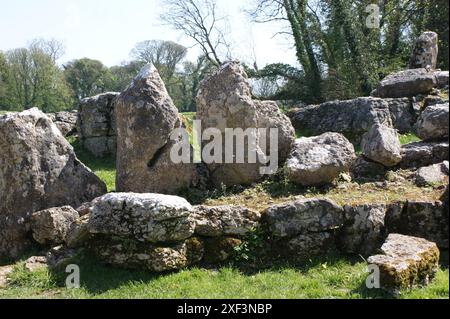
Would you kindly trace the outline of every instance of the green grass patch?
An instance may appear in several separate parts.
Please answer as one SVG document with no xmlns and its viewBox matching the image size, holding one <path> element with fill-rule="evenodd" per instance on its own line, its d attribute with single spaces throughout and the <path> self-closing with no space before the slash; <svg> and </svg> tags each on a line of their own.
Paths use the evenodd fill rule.
<svg viewBox="0 0 450 319">
<path fill-rule="evenodd" d="M 403 145 L 415 142 L 418 142 L 422 140 L 419 137 L 413 133 L 408 133 L 406 134 L 401 134 L 399 135 L 400 143 Z"/>
<path fill-rule="evenodd" d="M 74 262 L 80 266 L 81 289 L 65 289 L 65 272 L 52 272 L 44 268 L 33 273 L 26 272 L 22 262 L 17 264 L 14 271 L 10 276 L 9 286 L 5 289 L 0 289 L 0 298 L 62 298 L 151 299 L 169 298 L 180 299 L 203 298 L 207 299 L 218 298 L 258 298 L 291 299 L 306 298 L 387 298 L 391 297 L 380 290 L 369 290 L 364 285 L 367 274 L 364 260 L 334 257 L 324 257 L 319 260 L 311 260 L 299 266 L 281 265 L 255 272 L 245 272 L 230 264 L 214 269 L 194 268 L 162 274 L 155 274 L 138 271 L 123 270 L 102 265 L 90 256 L 84 255 Z M 402 292 L 400 298 L 448 298 L 449 270 L 442 267 L 438 272 L 436 279 L 429 286 Z"/>
<path fill-rule="evenodd" d="M 77 156 L 80 160 L 82 162 L 92 170 L 93 170 L 96 175 L 105 182 L 109 193 L 115 191 L 116 173 L 116 160 L 114 156 L 110 156 L 99 158 L 96 157 L 88 151 L 83 148 L 78 138 L 74 137 L 69 137 L 68 140 L 71 145 L 72 145 Z"/>
</svg>

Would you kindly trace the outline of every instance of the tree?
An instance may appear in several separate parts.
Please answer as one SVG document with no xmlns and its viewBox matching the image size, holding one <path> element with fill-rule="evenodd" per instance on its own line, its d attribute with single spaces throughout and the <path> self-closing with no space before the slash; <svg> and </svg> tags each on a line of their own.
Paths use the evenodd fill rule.
<svg viewBox="0 0 450 319">
<path fill-rule="evenodd" d="M 9 69 L 7 63 L 6 55 L 1 51 L 0 52 L 0 109 L 9 109 L 10 106 L 8 100 L 8 93 L 9 73 Z"/>
<path fill-rule="evenodd" d="M 171 41 L 150 40 L 148 41 L 139 42 L 132 51 L 131 54 L 137 61 L 142 61 L 146 63 L 152 63 L 158 70 L 162 78 L 166 83 L 171 80 L 176 70 L 177 65 L 186 57 L 187 52 L 187 48 L 181 45 Z"/>
<path fill-rule="evenodd" d="M 109 90 L 119 92 L 124 91 L 128 85 L 132 82 L 133 78 L 138 74 L 140 70 L 145 64 L 145 62 L 139 61 L 132 61 L 127 63 L 122 63 L 122 65 L 116 66 L 111 67 L 109 70 L 111 74 L 112 80 Z"/>
<path fill-rule="evenodd" d="M 227 23 L 226 18 L 218 15 L 217 0 L 164 0 L 166 4 L 166 8 L 165 13 L 161 15 L 161 19 L 170 26 L 177 30 L 181 31 L 195 42 L 201 49 L 206 58 L 214 65 L 220 66 L 225 59 L 230 59 L 230 45 L 226 39 L 226 35 Z"/>
<path fill-rule="evenodd" d="M 72 104 L 71 93 L 65 81 L 61 71 L 48 54 L 41 49 L 31 45 L 29 48 L 22 48 L 8 51 L 6 56 L 9 70 L 8 89 L 8 100 L 12 109 L 19 110 L 28 109 L 32 107 L 37 107 L 46 112 L 51 112 L 71 108 Z"/>
<path fill-rule="evenodd" d="M 48 55 L 52 60 L 55 64 L 61 57 L 63 57 L 65 53 L 65 46 L 62 42 L 55 39 L 46 40 L 46 39 L 41 38 L 39 39 L 32 40 L 29 46 L 31 48 L 39 49 L 40 50 Z"/>
<path fill-rule="evenodd" d="M 108 68 L 99 61 L 86 58 L 75 60 L 70 62 L 64 66 L 64 74 L 67 81 L 74 93 L 75 97 L 79 100 L 83 99 L 83 98 L 99 94 L 109 90 L 113 83 L 112 75 Z"/>
</svg>

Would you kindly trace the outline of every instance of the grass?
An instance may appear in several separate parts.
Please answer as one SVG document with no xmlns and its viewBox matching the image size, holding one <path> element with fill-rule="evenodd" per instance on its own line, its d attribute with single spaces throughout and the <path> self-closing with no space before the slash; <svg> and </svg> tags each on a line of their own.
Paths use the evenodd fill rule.
<svg viewBox="0 0 450 319">
<path fill-rule="evenodd" d="M 78 158 L 87 166 L 101 179 L 105 182 L 109 193 L 115 191 L 116 176 L 116 161 L 114 156 L 109 156 L 101 158 L 96 158 L 88 151 L 83 148 L 80 142 L 77 138 L 73 137 L 69 137 L 68 140 L 73 147 Z"/>
<path fill-rule="evenodd" d="M 406 134 L 401 134 L 399 137 L 401 145 L 409 144 L 410 143 L 417 142 L 421 141 L 421 139 L 413 133 L 410 133 Z"/>
<path fill-rule="evenodd" d="M 9 288 L 0 290 L 0 298 L 72 298 L 83 299 L 87 298 L 118 299 L 156 299 L 167 298 L 180 299 L 203 298 L 207 299 L 220 298 L 234 299 L 239 298 L 254 298 L 258 299 L 271 298 L 301 299 L 318 298 L 387 298 L 391 297 L 380 290 L 370 290 L 364 287 L 366 276 L 366 263 L 362 260 L 352 260 L 348 258 L 330 256 L 315 260 L 311 260 L 300 266 L 280 265 L 253 273 L 247 273 L 232 265 L 225 265 L 216 269 L 193 268 L 165 274 L 154 274 L 138 271 L 132 271 L 113 268 L 100 264 L 88 255 L 82 255 L 75 263 L 80 265 L 81 289 L 66 289 L 64 284 L 66 274 L 62 271 L 56 273 L 43 268 L 31 274 L 25 270 L 23 262 L 17 263 L 13 272 L 10 276 Z M 400 298 L 448 298 L 448 286 L 449 270 L 444 268 L 439 270 L 436 278 L 429 286 L 402 292 Z"/>
</svg>

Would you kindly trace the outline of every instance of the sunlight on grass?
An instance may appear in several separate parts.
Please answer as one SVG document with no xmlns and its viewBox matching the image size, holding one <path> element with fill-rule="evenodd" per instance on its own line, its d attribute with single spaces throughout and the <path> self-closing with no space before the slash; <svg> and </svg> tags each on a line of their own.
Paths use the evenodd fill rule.
<svg viewBox="0 0 450 319">
<path fill-rule="evenodd" d="M 421 139 L 413 133 L 409 133 L 407 134 L 403 134 L 399 135 L 399 137 L 401 145 L 403 145 L 415 142 L 421 141 Z"/>
<path fill-rule="evenodd" d="M 191 298 L 285 298 L 289 299 L 308 298 L 389 298 L 390 296 L 379 290 L 369 290 L 363 286 L 367 275 L 365 262 L 361 260 L 351 261 L 334 257 L 323 257 L 321 261 L 310 261 L 299 267 L 285 265 L 275 266 L 270 269 L 262 270 L 252 273 L 245 273 L 230 265 L 212 269 L 193 268 L 164 274 L 154 274 L 138 271 L 132 271 L 113 268 L 102 265 L 91 257 L 83 256 L 76 263 L 81 267 L 81 288 L 68 290 L 64 286 L 65 272 L 53 272 L 43 269 L 31 274 L 26 271 L 22 263 L 18 263 L 10 277 L 10 283 L 8 289 L 0 289 L 0 298 L 106 298 L 110 299 L 145 298 L 155 299 L 164 298 L 186 299 Z M 402 292 L 401 298 L 448 298 L 448 269 L 440 269 L 433 283 L 425 288 Z"/>
</svg>

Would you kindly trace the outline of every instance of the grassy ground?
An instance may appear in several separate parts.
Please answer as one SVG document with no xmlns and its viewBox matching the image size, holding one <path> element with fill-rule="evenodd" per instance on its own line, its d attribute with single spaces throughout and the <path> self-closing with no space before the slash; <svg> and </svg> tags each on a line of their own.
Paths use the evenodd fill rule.
<svg viewBox="0 0 450 319">
<path fill-rule="evenodd" d="M 365 288 L 366 264 L 362 259 L 356 260 L 331 256 L 311 261 L 299 266 L 280 265 L 254 273 L 240 271 L 238 267 L 231 265 L 225 265 L 215 269 L 193 268 L 167 274 L 151 274 L 146 272 L 123 270 L 102 265 L 86 255 L 74 262 L 80 266 L 81 289 L 66 289 L 64 283 L 66 274 L 62 272 L 51 272 L 46 269 L 31 273 L 25 270 L 23 262 L 19 262 L 10 276 L 10 283 L 8 289 L 0 289 L 0 298 L 125 298 L 150 299 L 173 298 L 177 299 L 198 298 L 258 298 L 286 298 L 290 299 L 317 298 L 391 298 L 380 290 L 370 290 Z M 402 292 L 400 298 L 448 298 L 449 272 L 447 268 L 440 270 L 432 284 L 426 287 Z"/>
<path fill-rule="evenodd" d="M 66 274 L 62 271 L 51 271 L 44 269 L 31 273 L 25 270 L 23 260 L 16 263 L 7 288 L 0 288 L 0 298 L 173 298 L 305 298 L 390 298 L 380 290 L 368 290 L 364 285 L 367 274 L 365 261 L 361 257 L 349 256 L 326 256 L 297 265 L 275 264 L 269 268 L 253 272 L 243 268 L 237 263 L 230 263 L 214 269 L 206 268 L 193 268 L 171 273 L 155 274 L 138 271 L 123 270 L 103 265 L 87 254 L 82 253 L 73 263 L 80 265 L 81 277 L 81 289 L 66 289 L 64 284 Z M 239 204 L 262 211 L 269 205 L 293 199 L 299 196 L 329 198 L 340 204 L 355 204 L 369 201 L 378 202 L 386 202 L 409 199 L 438 199 L 442 191 L 442 185 L 435 185 L 429 188 L 419 188 L 408 182 L 374 183 L 340 183 L 338 187 L 310 188 L 302 188 L 287 182 L 281 173 L 271 179 L 254 185 L 248 188 L 223 188 L 200 193 L 186 190 L 180 194 L 186 196 L 191 203 L 222 204 Z M 427 287 L 402 292 L 400 298 L 449 298 L 449 288 L 448 252 L 445 252 L 442 265 L 433 283 Z M 109 192 L 115 190 L 115 158 L 95 158 L 81 148 L 77 140 L 72 138 L 70 141 L 81 161 L 93 170 L 107 184 Z M 193 114 L 186 114 L 184 120 L 192 124 Z"/>
</svg>

